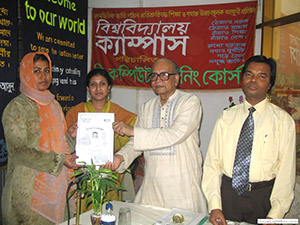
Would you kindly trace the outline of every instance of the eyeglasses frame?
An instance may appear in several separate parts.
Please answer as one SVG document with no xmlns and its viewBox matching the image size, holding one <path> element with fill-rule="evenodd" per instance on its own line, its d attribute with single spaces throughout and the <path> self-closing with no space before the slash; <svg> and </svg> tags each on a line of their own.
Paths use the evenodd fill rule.
<svg viewBox="0 0 300 225">
<path fill-rule="evenodd" d="M 177 75 L 177 73 L 173 73 L 163 72 L 159 73 L 159 74 L 154 72 L 150 72 L 152 73 L 149 73 L 150 81 L 157 81 L 157 80 L 159 76 L 162 81 L 166 81 L 169 80 L 171 75 Z M 161 77 L 160 77 L 163 73 L 165 77 L 166 73 L 167 75 L 167 79 L 165 80 L 161 79 Z M 151 78 L 152 75 L 156 75 L 156 78 L 154 79 Z"/>
</svg>

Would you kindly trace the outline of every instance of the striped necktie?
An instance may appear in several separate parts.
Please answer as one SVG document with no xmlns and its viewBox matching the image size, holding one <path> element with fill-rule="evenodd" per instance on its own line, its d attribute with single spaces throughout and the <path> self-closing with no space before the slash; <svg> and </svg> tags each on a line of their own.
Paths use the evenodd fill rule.
<svg viewBox="0 0 300 225">
<path fill-rule="evenodd" d="M 237 191 L 238 195 L 242 195 L 244 192 L 248 190 L 249 182 L 249 170 L 251 158 L 251 154 L 253 141 L 254 131 L 254 126 L 253 113 L 256 109 L 253 107 L 251 107 L 247 110 L 249 110 L 249 114 L 244 123 L 239 137 L 237 148 L 236 152 L 232 178 L 232 187 Z"/>
</svg>

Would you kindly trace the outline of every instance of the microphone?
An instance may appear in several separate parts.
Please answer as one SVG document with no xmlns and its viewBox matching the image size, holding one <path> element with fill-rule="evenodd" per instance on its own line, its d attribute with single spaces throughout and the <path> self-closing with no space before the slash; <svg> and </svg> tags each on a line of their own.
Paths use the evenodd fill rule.
<svg viewBox="0 0 300 225">
<path fill-rule="evenodd" d="M 72 185 L 80 182 L 81 180 L 88 172 L 86 169 L 83 169 L 83 173 L 80 175 L 76 177 L 74 177 L 76 178 L 69 183 Z"/>
<path fill-rule="evenodd" d="M 80 175 L 76 177 L 75 178 L 75 179 L 71 181 L 68 185 L 66 193 L 66 203 L 67 211 L 68 225 L 70 224 L 70 215 L 69 200 L 68 202 L 69 196 L 69 192 L 72 185 L 76 184 L 81 181 L 82 178 L 88 173 L 88 169 L 85 168 L 81 170 L 83 170 L 83 173 Z"/>
</svg>

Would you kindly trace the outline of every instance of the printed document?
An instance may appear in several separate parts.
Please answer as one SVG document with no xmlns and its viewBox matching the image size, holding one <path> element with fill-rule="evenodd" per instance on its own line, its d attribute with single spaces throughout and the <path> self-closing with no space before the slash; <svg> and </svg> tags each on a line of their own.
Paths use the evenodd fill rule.
<svg viewBox="0 0 300 225">
<path fill-rule="evenodd" d="M 78 120 L 77 124 L 78 126 L 77 133 L 75 151 L 76 149 L 76 155 L 80 157 L 76 161 L 77 164 L 83 164 L 80 162 L 86 162 L 89 166 L 93 160 L 94 165 L 100 165 L 104 164 L 108 161 L 113 161 L 114 136 L 114 132 L 112 126 L 113 121 L 114 123 L 114 113 L 78 113 Z"/>
</svg>

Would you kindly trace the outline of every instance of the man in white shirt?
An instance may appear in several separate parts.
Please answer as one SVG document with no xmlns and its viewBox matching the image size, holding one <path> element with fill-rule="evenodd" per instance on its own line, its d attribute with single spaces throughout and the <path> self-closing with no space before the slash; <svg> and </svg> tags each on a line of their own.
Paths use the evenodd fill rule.
<svg viewBox="0 0 300 225">
<path fill-rule="evenodd" d="M 203 190 L 208 202 L 210 217 L 210 222 L 215 225 L 226 224 L 226 219 L 236 221 L 242 221 L 252 223 L 257 223 L 257 219 L 273 218 L 274 219 L 281 219 L 289 209 L 293 198 L 293 192 L 296 171 L 295 164 L 295 157 L 296 153 L 295 148 L 295 123 L 289 114 L 267 100 L 266 96 L 273 86 L 276 78 L 276 62 L 271 58 L 268 59 L 263 56 L 254 56 L 247 60 L 242 72 L 242 89 L 246 97 L 246 101 L 242 104 L 235 106 L 223 111 L 217 121 L 213 132 L 203 168 L 203 179 L 202 184 Z M 256 108 L 252 115 L 254 124 L 254 128 L 252 146 L 250 152 L 250 165 L 247 175 L 247 189 L 240 194 L 233 183 L 233 170 L 237 162 L 236 155 L 241 130 L 246 117 L 250 114 L 248 109 L 252 107 Z"/>
<path fill-rule="evenodd" d="M 153 90 L 157 96 L 144 103 L 139 112 L 137 121 L 133 129 L 121 121 L 113 123 L 114 131 L 122 135 L 132 136 L 131 140 L 119 152 L 115 154 L 113 163 L 107 163 L 104 167 L 122 172 L 127 168 L 136 157 L 143 153 L 145 160 L 145 174 L 142 186 L 136 196 L 134 202 L 140 204 L 151 205 L 168 208 L 179 208 L 197 212 L 206 213 L 206 201 L 201 189 L 202 165 L 202 158 L 199 146 L 199 130 L 202 113 L 202 109 L 199 98 L 197 96 L 182 92 L 176 89 L 179 83 L 179 70 L 175 62 L 166 58 L 159 58 L 153 65 L 150 75 L 151 85 Z"/>
</svg>

